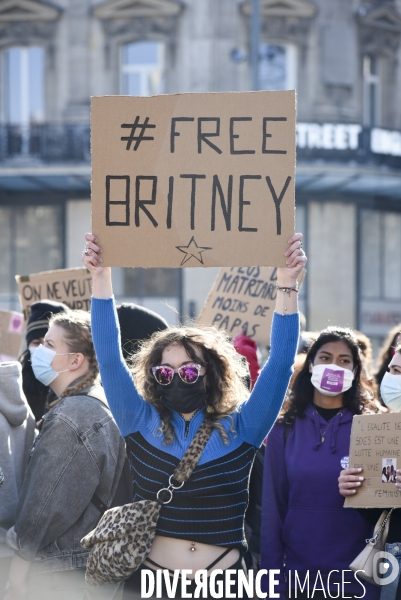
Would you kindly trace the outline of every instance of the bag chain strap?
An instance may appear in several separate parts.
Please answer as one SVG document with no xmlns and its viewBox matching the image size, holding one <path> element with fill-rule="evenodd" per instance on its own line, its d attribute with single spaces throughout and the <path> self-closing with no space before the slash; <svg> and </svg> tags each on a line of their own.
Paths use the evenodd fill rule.
<svg viewBox="0 0 401 600">
<path fill-rule="evenodd" d="M 159 490 L 156 495 L 157 502 L 162 505 L 170 503 L 173 497 L 173 490 L 180 489 L 189 478 L 197 464 L 213 430 L 212 424 L 205 419 L 180 462 L 175 469 L 173 474 L 169 478 L 169 482 L 168 487 Z M 172 481 L 175 476 L 176 482 L 178 476 L 182 482 L 179 485 L 175 486 Z M 169 495 L 168 499 L 164 500 L 159 496 L 162 493 L 168 493 Z M 192 450 L 196 444 L 196 453 L 192 454 Z"/>
<path fill-rule="evenodd" d="M 376 543 L 378 537 L 385 527 L 394 509 L 394 507 L 390 509 L 385 518 L 379 528 L 377 532 L 372 538 L 366 539 L 366 543 Z"/>
</svg>

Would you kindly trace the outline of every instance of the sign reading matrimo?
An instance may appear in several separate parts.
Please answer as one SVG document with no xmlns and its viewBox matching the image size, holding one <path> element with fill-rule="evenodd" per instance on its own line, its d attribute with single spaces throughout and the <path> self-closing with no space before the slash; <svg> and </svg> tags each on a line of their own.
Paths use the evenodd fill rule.
<svg viewBox="0 0 401 600">
<path fill-rule="evenodd" d="M 105 266 L 143 267 L 284 266 L 288 239 L 294 232 L 295 116 L 295 91 L 267 91 L 262 92 L 189 94 L 142 97 L 114 96 L 93 98 L 91 122 L 92 174 L 92 231 L 100 240 Z"/>
</svg>

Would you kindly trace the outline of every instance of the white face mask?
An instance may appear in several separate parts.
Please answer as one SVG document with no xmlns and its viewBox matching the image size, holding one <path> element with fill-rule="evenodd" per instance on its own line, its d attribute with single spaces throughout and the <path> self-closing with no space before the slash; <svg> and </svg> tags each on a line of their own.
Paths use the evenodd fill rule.
<svg viewBox="0 0 401 600">
<path fill-rule="evenodd" d="M 380 388 L 380 393 L 383 400 L 386 405 L 391 411 L 396 412 L 401 410 L 401 375 L 396 375 L 386 372 L 382 380 Z"/>
<path fill-rule="evenodd" d="M 353 371 L 345 369 L 334 364 L 321 364 L 312 366 L 312 371 L 311 384 L 324 395 L 329 396 L 336 396 L 346 391 L 351 388 L 354 377 Z"/>
</svg>

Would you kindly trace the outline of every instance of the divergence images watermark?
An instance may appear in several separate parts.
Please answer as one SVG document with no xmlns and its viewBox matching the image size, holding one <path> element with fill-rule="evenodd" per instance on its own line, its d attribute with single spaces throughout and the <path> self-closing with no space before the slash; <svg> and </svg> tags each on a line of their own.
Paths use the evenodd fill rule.
<svg viewBox="0 0 401 600">
<path fill-rule="evenodd" d="M 230 569 L 224 570 L 218 569 L 213 571 L 208 578 L 206 570 L 199 570 L 195 572 L 194 579 L 190 578 L 193 570 L 175 570 L 172 577 L 167 569 L 156 571 L 144 569 L 141 572 L 141 598 L 150 598 L 155 594 L 156 598 L 162 598 L 163 586 L 169 597 L 174 599 L 181 590 L 180 598 L 205 598 L 209 595 L 213 598 L 241 598 L 245 597 L 270 598 L 279 598 L 285 591 L 283 587 L 287 588 L 288 598 L 297 598 L 302 593 L 306 593 L 308 598 L 314 598 L 314 595 L 323 592 L 326 598 L 364 598 L 366 593 L 363 577 L 363 569 L 354 573 L 350 570 L 332 570 L 329 574 L 313 573 L 308 572 L 299 575 L 297 571 L 289 571 L 286 575 L 286 583 L 280 575 L 280 570 L 276 569 L 268 571 L 263 569 L 256 572 L 250 569 L 247 573 Z M 398 562 L 394 556 L 387 552 L 378 552 L 374 558 L 374 579 L 377 585 L 386 585 L 392 583 L 397 579 L 399 571 Z M 270 579 L 265 581 L 262 589 L 262 577 L 268 574 Z M 355 590 L 355 583 L 360 586 L 359 595 Z M 352 590 L 348 587 L 353 583 Z"/>
</svg>

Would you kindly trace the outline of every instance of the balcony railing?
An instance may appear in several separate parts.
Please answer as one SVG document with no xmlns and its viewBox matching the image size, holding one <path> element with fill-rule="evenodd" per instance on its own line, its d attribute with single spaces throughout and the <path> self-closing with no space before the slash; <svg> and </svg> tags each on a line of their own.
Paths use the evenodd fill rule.
<svg viewBox="0 0 401 600">
<path fill-rule="evenodd" d="M 40 161 L 44 163 L 65 162 L 90 162 L 90 126 L 83 124 L 51 124 L 47 123 L 24 126 L 4 124 L 0 125 L 0 163 L 5 164 L 21 159 Z"/>
<path fill-rule="evenodd" d="M 397 131 L 378 128 L 369 128 L 356 124 L 326 123 L 301 123 L 297 125 L 298 132 L 297 155 L 301 161 L 354 162 L 358 164 L 381 165 L 397 169 L 401 169 L 401 131 Z M 90 163 L 90 125 L 73 123 L 65 124 L 44 123 L 24 126 L 20 125 L 0 124 L 0 162 L 2 166 L 16 162 L 53 163 Z"/>
</svg>

